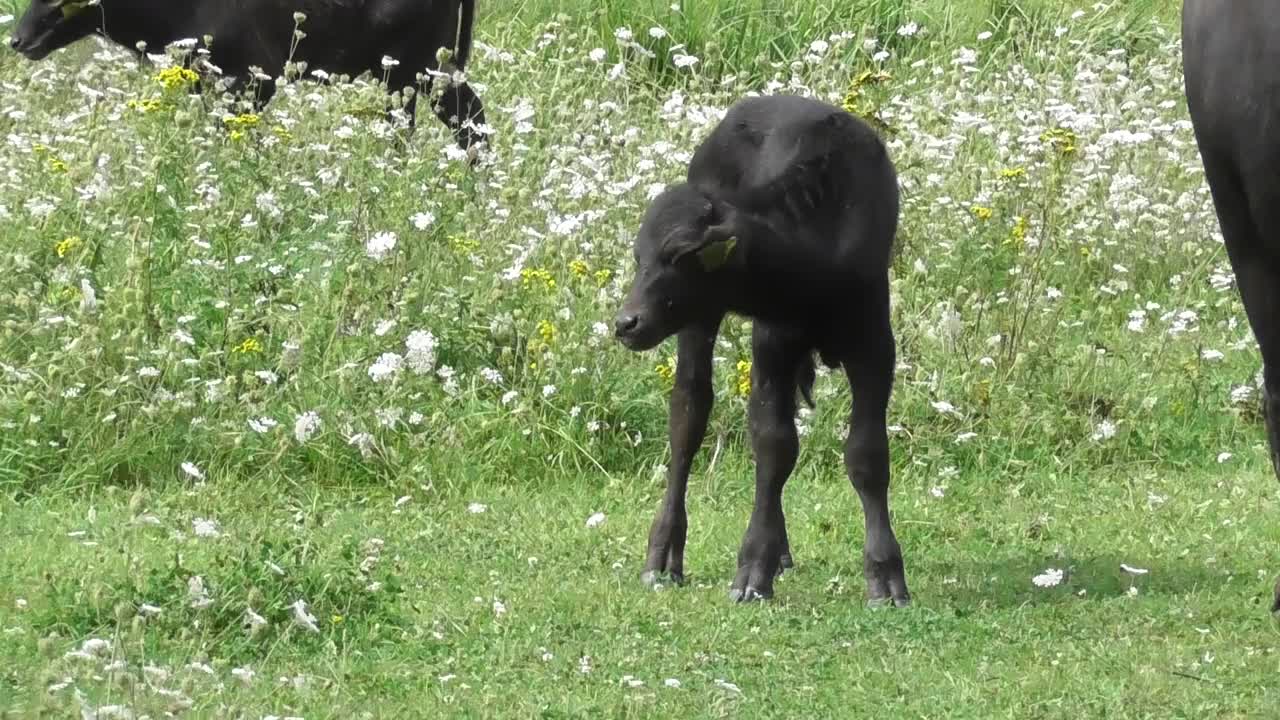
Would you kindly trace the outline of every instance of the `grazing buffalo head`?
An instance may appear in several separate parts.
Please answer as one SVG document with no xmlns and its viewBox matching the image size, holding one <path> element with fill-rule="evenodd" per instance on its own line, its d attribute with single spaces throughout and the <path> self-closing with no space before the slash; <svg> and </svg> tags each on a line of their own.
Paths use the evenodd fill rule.
<svg viewBox="0 0 1280 720">
<path fill-rule="evenodd" d="M 32 0 L 27 10 L 13 31 L 10 44 L 12 48 L 33 61 L 41 60 L 52 52 L 67 46 L 99 30 L 102 17 L 100 0 Z"/>
<path fill-rule="evenodd" d="M 729 304 L 728 279 L 741 254 L 735 237 L 724 224 L 726 208 L 684 183 L 667 189 L 652 202 L 643 220 L 634 245 L 637 271 L 626 299 L 615 321 L 615 335 L 629 350 L 649 350 L 698 319 L 718 317 Z"/>
</svg>

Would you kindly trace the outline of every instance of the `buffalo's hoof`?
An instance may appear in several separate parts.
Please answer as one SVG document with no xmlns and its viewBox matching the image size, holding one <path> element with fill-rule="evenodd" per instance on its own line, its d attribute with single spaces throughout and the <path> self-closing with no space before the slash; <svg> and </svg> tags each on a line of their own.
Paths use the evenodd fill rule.
<svg viewBox="0 0 1280 720">
<path fill-rule="evenodd" d="M 880 598 L 872 598 L 867 601 L 867 607 L 873 609 L 884 608 L 888 607 L 905 608 L 911 606 L 911 600 L 909 597 L 905 598 L 896 598 L 882 597 Z"/>
<path fill-rule="evenodd" d="M 740 588 L 731 588 L 728 595 L 730 601 L 734 603 L 740 603 L 762 601 L 770 599 L 773 594 L 772 590 L 759 590 L 754 587 L 749 586 L 744 589 Z"/>
<path fill-rule="evenodd" d="M 795 564 L 792 556 L 789 552 L 782 555 L 780 561 L 780 568 L 784 570 L 793 568 Z"/>
<path fill-rule="evenodd" d="M 676 574 L 670 575 L 664 572 L 656 570 L 647 570 L 642 573 L 640 577 L 641 583 L 646 587 L 650 589 L 657 589 L 667 584 L 679 586 L 684 584 L 684 579 L 683 575 Z"/>
</svg>

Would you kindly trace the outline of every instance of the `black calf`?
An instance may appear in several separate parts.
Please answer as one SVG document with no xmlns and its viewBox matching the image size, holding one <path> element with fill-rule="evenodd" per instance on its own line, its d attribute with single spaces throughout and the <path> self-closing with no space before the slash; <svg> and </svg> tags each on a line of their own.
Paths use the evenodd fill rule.
<svg viewBox="0 0 1280 720">
<path fill-rule="evenodd" d="M 692 459 L 704 437 L 712 402 L 712 351 L 723 316 L 731 311 L 754 319 L 752 389 L 749 404 L 750 435 L 756 459 L 755 505 L 738 556 L 738 570 L 729 596 L 736 601 L 771 597 L 775 575 L 791 563 L 782 502 L 783 488 L 795 465 L 799 446 L 794 421 L 797 391 L 811 404 L 815 351 L 827 366 L 844 368 L 854 399 L 844 457 L 849 478 L 860 498 L 866 522 L 865 569 L 869 602 L 910 604 L 900 547 L 891 526 L 888 504 L 889 469 L 886 412 L 893 381 L 895 351 L 889 313 L 888 262 L 897 225 L 899 198 L 896 173 L 882 142 L 869 127 L 844 111 L 819 101 L 792 96 L 770 96 L 740 100 L 693 154 L 686 182 L 668 188 L 649 207 L 634 245 L 637 274 L 615 325 L 618 338 L 631 350 L 648 350 L 675 333 L 678 338 L 678 366 L 670 404 L 671 461 L 665 498 L 651 529 L 643 580 L 651 584 L 665 575 L 682 582 L 687 523 L 685 495 Z"/>
</svg>

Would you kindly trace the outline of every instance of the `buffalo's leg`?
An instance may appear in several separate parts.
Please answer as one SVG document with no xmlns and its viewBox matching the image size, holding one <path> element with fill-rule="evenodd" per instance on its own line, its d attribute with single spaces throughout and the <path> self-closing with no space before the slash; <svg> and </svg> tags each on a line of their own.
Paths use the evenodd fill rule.
<svg viewBox="0 0 1280 720">
<path fill-rule="evenodd" d="M 751 439 L 756 462 L 754 507 L 738 555 L 737 572 L 730 591 L 730 599 L 738 602 L 772 597 L 774 578 L 782 567 L 782 557 L 788 546 L 782 502 L 783 489 L 796 463 L 800 446 L 795 425 L 797 369 L 811 349 L 802 336 L 780 327 L 757 321 L 753 328 L 752 348 L 753 352 L 752 385 L 748 414 Z"/>
<path fill-rule="evenodd" d="M 864 571 L 869 605 L 878 606 L 891 602 L 900 608 L 910 604 L 901 549 L 891 525 L 888 497 L 890 475 L 886 415 L 892 387 L 895 358 L 894 338 L 890 323 L 887 284 L 870 292 L 852 308 L 859 320 L 854 324 L 855 340 L 845 353 L 844 364 L 853 399 L 844 459 L 850 481 L 860 499 L 865 521 Z"/>
<path fill-rule="evenodd" d="M 1263 368 L 1263 405 L 1267 424 L 1269 449 L 1274 473 L 1280 478 L 1280 254 L 1276 251 L 1280 246 L 1280 189 L 1269 176 L 1249 184 L 1247 201 L 1234 175 L 1215 166 L 1212 176 L 1207 171 L 1224 241 L 1250 325 L 1261 352 Z"/>
<path fill-rule="evenodd" d="M 1213 151 L 1201 148 L 1207 178 L 1224 241 L 1250 326 L 1261 351 L 1263 370 L 1262 402 L 1266 421 L 1269 452 L 1274 473 L 1280 478 L 1280 265 L 1274 248 L 1280 247 L 1280 189 L 1270 177 L 1261 177 L 1246 185 L 1231 162 Z M 1280 582 L 1277 581 L 1272 612 L 1280 612 Z"/>
<path fill-rule="evenodd" d="M 403 110 L 407 118 L 407 127 L 399 136 L 402 141 L 407 141 L 413 134 L 416 127 L 416 111 L 418 95 L 429 90 L 429 83 L 425 88 L 418 85 L 416 73 L 408 70 L 405 65 L 396 67 L 387 77 L 386 91 L 387 97 L 386 119 L 389 124 L 395 127 L 394 93 L 400 92 L 404 99 Z"/>
<path fill-rule="evenodd" d="M 689 327 L 678 335 L 677 365 L 675 378 L 669 401 L 669 437 L 671 456 L 665 493 L 659 510 L 651 526 L 645 566 L 641 578 L 646 585 L 654 586 L 666 576 L 678 584 L 684 581 L 683 561 L 687 532 L 686 491 L 692 462 L 704 438 L 711 409 L 714 401 L 712 357 L 719 324 L 717 320 Z"/>
<path fill-rule="evenodd" d="M 457 144 L 465 150 L 484 140 L 484 135 L 473 128 L 485 123 L 485 116 L 481 100 L 467 83 L 450 83 L 445 89 L 434 107 L 435 114 L 454 134 Z"/>
</svg>

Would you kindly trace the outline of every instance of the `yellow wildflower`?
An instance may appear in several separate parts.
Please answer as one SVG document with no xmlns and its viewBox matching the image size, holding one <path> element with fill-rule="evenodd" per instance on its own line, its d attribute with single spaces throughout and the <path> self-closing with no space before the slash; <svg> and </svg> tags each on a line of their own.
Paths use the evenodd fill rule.
<svg viewBox="0 0 1280 720">
<path fill-rule="evenodd" d="M 1025 176 L 1026 173 L 1025 168 L 1019 167 L 1015 167 L 1011 168 L 1006 168 L 1001 170 L 1001 177 L 1004 179 L 1009 180 Z"/>
<path fill-rule="evenodd" d="M 1024 242 L 1028 227 L 1028 222 L 1024 216 L 1016 216 L 1014 225 L 1010 233 L 1010 239 L 1006 242 L 1020 244 Z"/>
<path fill-rule="evenodd" d="M 154 98 L 145 98 L 147 99 L 137 100 L 132 99 L 126 102 L 126 108 L 133 110 L 138 110 L 144 113 L 152 112 L 159 109 L 162 105 L 161 100 Z"/>
<path fill-rule="evenodd" d="M 526 289 L 540 281 L 548 291 L 556 289 L 556 282 L 550 272 L 544 269 L 525 269 L 521 271 L 522 284 Z"/>
<path fill-rule="evenodd" d="M 257 126 L 260 122 L 259 116 L 255 113 L 246 113 L 230 117 L 224 118 L 224 122 L 232 131 L 239 130 L 243 130 Z"/>
<path fill-rule="evenodd" d="M 662 380 L 667 384 L 673 384 L 676 367 L 676 361 L 674 357 L 670 357 L 666 362 L 656 366 L 655 371 Z"/>
<path fill-rule="evenodd" d="M 63 258 L 70 252 L 82 244 L 81 238 L 77 236 L 70 236 L 58 242 L 55 246 L 55 252 L 59 258 Z"/>
<path fill-rule="evenodd" d="M 462 254 L 466 254 L 475 251 L 479 246 L 479 242 L 473 239 L 460 235 L 452 235 L 448 237 L 448 242 L 455 252 Z"/>
<path fill-rule="evenodd" d="M 163 86 L 165 90 L 171 90 L 193 84 L 199 79 L 198 75 L 193 71 L 187 68 L 174 66 L 160 70 L 156 75 L 155 78 L 158 83 Z"/>
<path fill-rule="evenodd" d="M 1077 135 L 1072 131 L 1065 128 L 1057 127 L 1046 131 L 1040 135 L 1040 140 L 1048 145 L 1060 155 L 1064 157 L 1074 155 L 1077 151 Z"/>
<path fill-rule="evenodd" d="M 549 346 L 554 344 L 557 334 L 555 326 L 550 322 L 546 320 L 541 320 L 537 325 L 537 331 L 544 345 Z"/>
<path fill-rule="evenodd" d="M 263 344 L 255 338 L 249 337 L 232 350 L 232 353 L 239 353 L 244 354 L 262 352 L 263 348 Z"/>
<path fill-rule="evenodd" d="M 595 280 L 598 286 L 602 287 L 607 284 L 611 277 L 611 271 L 607 269 L 596 270 L 594 275 Z"/>
<path fill-rule="evenodd" d="M 971 209 L 971 213 L 978 219 L 983 221 L 988 220 L 993 216 L 993 211 L 991 208 L 982 206 L 973 206 Z"/>
<path fill-rule="evenodd" d="M 735 387 L 737 394 L 744 397 L 750 395 L 752 386 L 751 379 L 751 373 L 752 365 L 751 361 L 738 361 L 736 365 L 736 378 Z"/>
<path fill-rule="evenodd" d="M 55 173 L 66 173 L 68 168 L 65 162 L 58 158 L 52 157 L 48 163 L 50 172 Z"/>
<path fill-rule="evenodd" d="M 589 268 L 586 262 L 581 259 L 575 259 L 569 263 L 569 268 L 572 274 L 579 277 L 584 277 L 589 273 Z"/>
</svg>

